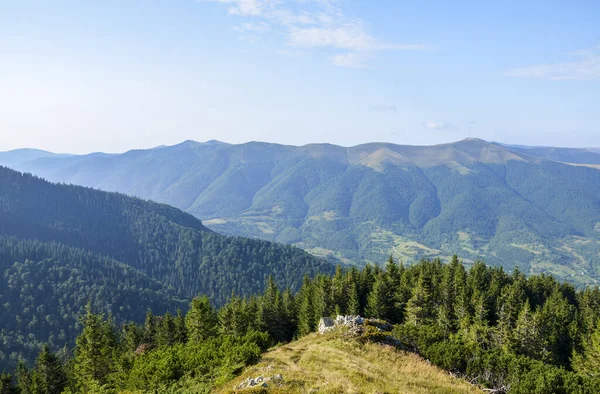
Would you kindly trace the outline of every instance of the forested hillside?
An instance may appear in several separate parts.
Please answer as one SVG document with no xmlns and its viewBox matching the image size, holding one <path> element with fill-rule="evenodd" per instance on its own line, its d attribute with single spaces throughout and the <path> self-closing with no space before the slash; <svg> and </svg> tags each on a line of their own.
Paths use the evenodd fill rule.
<svg viewBox="0 0 600 394">
<path fill-rule="evenodd" d="M 280 282 L 293 289 L 299 288 L 303 276 L 332 271 L 333 266 L 298 249 L 265 241 L 226 237 L 209 231 L 194 217 L 171 207 L 113 193 L 108 193 L 82 187 L 51 184 L 36 177 L 0 167 L 0 321 L 4 322 L 1 328 L 0 351 L 0 366 L 15 363 L 19 357 L 30 357 L 42 342 L 48 342 L 55 349 L 73 340 L 79 328 L 77 320 L 89 300 L 97 308 L 111 313 L 118 322 L 128 320 L 141 321 L 149 307 L 159 313 L 184 307 L 198 293 L 208 294 L 216 305 L 220 305 L 234 293 L 247 296 L 261 292 L 267 276 L 272 275 Z"/>
<path fill-rule="evenodd" d="M 482 258 L 486 263 L 511 270 L 517 265 L 527 274 L 549 273 L 577 284 L 597 284 L 600 264 L 600 155 L 597 150 L 513 147 L 469 139 L 457 143 L 431 146 L 405 146 L 382 143 L 366 144 L 348 148 L 325 144 L 316 144 L 299 147 L 255 142 L 235 145 L 212 141 L 206 143 L 186 142 L 176 146 L 134 151 L 116 155 L 97 154 L 65 157 L 25 155 L 17 163 L 14 152 L 0 154 L 0 159 L 54 181 L 67 182 L 131 194 L 176 206 L 203 220 L 205 225 L 221 233 L 254 237 L 296 245 L 318 255 L 335 257 L 343 262 L 360 265 L 384 260 L 390 254 L 407 261 L 440 256 L 448 261 L 455 252 L 464 257 L 467 264 Z"/>
<path fill-rule="evenodd" d="M 369 265 L 364 269 L 337 270 L 334 275 L 319 275 L 312 280 L 306 277 L 298 293 L 280 289 L 270 278 L 262 296 L 247 298 L 235 297 L 217 311 L 206 297 L 194 298 L 186 316 L 169 313 L 162 316 L 148 314 L 143 324 L 120 326 L 90 308 L 84 316 L 82 330 L 72 354 L 61 361 L 43 349 L 34 368 L 20 366 L 13 375 L 3 378 L 4 388 L 36 393 L 36 386 L 52 383 L 56 394 L 67 388 L 67 392 L 86 393 L 150 392 L 159 393 L 207 393 L 216 388 L 227 393 L 241 381 L 229 382 L 246 366 L 259 361 L 261 352 L 275 344 L 312 335 L 321 317 L 341 314 L 362 315 L 368 318 L 358 331 L 335 331 L 322 337 L 281 346 L 266 355 L 260 373 L 273 378 L 263 392 L 306 392 L 307 387 L 324 392 L 343 392 L 344 388 L 357 387 L 365 391 L 375 388 L 403 387 L 403 392 L 425 392 L 470 392 L 468 385 L 428 371 L 410 371 L 406 356 L 402 362 L 408 376 L 386 376 L 403 356 L 392 348 L 419 354 L 433 364 L 492 392 L 534 394 L 568 393 L 591 394 L 600 391 L 600 291 L 596 288 L 578 292 L 571 286 L 544 275 L 527 277 L 517 270 L 511 274 L 478 262 L 468 271 L 455 257 L 449 265 L 437 259 L 406 267 L 389 259 L 385 268 Z M 335 367 L 341 358 L 352 360 L 352 365 Z M 425 372 L 431 381 L 416 383 Z"/>
</svg>

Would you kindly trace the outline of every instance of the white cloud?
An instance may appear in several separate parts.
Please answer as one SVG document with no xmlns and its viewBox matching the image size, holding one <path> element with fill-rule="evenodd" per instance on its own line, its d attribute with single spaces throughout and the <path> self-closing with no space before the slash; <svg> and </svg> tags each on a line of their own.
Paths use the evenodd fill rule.
<svg viewBox="0 0 600 394">
<path fill-rule="evenodd" d="M 600 46 L 591 49 L 575 51 L 569 55 L 579 59 L 573 61 L 560 63 L 550 64 L 535 65 L 527 67 L 511 69 L 506 72 L 506 76 L 517 77 L 522 77 L 553 80 L 593 80 L 600 79 Z"/>
<path fill-rule="evenodd" d="M 289 44 L 304 47 L 329 47 L 343 49 L 365 51 L 373 48 L 374 42 L 373 38 L 366 34 L 360 26 L 355 24 L 346 24 L 337 26 L 325 27 L 315 27 L 301 28 L 295 27 L 290 30 L 289 35 Z"/>
<path fill-rule="evenodd" d="M 332 64 L 339 67 L 360 68 L 366 67 L 366 60 L 371 57 L 373 53 L 383 51 L 412 50 L 420 50 L 427 47 L 420 44 L 408 44 L 386 43 L 381 42 L 366 31 L 361 20 L 347 18 L 337 5 L 338 0 L 199 0 L 206 2 L 220 3 L 228 6 L 229 14 L 253 18 L 252 23 L 243 23 L 236 26 L 235 30 L 241 33 L 240 39 L 247 39 L 247 33 L 263 34 L 269 31 L 282 36 L 288 46 L 304 48 L 322 48 L 332 50 L 343 50 L 347 53 L 331 53 L 328 57 Z"/>
<path fill-rule="evenodd" d="M 261 14 L 262 12 L 261 6 L 263 2 L 260 0 L 202 0 L 200 1 L 219 3 L 228 5 L 228 12 L 233 15 L 250 16 L 256 16 Z"/>
<path fill-rule="evenodd" d="M 434 130 L 448 130 L 453 129 L 454 126 L 451 123 L 438 121 L 431 120 L 424 122 L 424 126 L 429 129 Z"/>
<path fill-rule="evenodd" d="M 367 67 L 366 63 L 367 57 L 365 54 L 357 53 L 347 53 L 343 54 L 339 54 L 330 56 L 329 59 L 334 66 L 346 68 L 363 68 Z"/>
</svg>

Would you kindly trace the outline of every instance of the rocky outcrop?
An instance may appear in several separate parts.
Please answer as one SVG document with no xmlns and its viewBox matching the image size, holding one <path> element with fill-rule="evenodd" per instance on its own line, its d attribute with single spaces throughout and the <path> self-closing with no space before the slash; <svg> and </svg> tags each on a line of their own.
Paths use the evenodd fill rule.
<svg viewBox="0 0 600 394">
<path fill-rule="evenodd" d="M 255 378 L 249 378 L 247 379 L 236 387 L 234 388 L 238 390 L 257 388 L 269 388 L 269 382 L 279 383 L 283 382 L 283 378 L 281 374 L 278 374 L 266 379 L 264 376 L 259 376 Z"/>
<path fill-rule="evenodd" d="M 338 315 L 335 320 L 329 317 L 325 317 L 321 318 L 319 322 L 318 331 L 320 334 L 324 334 L 338 327 L 347 327 L 351 329 L 356 329 L 363 326 L 365 322 L 363 318 L 359 316 L 348 315 L 346 316 Z"/>
<path fill-rule="evenodd" d="M 318 333 L 323 334 L 332 330 L 335 326 L 335 322 L 332 318 L 326 317 L 324 317 L 320 319 L 318 327 Z"/>
</svg>

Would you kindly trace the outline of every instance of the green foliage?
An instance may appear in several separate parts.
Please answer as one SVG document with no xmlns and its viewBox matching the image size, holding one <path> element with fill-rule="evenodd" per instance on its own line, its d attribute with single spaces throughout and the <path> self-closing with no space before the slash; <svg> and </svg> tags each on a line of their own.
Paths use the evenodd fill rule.
<svg viewBox="0 0 600 394">
<path fill-rule="evenodd" d="M 30 366 L 43 343 L 47 343 L 53 351 L 72 344 L 80 329 L 79 322 L 89 301 L 98 312 L 110 313 L 119 324 L 127 321 L 142 322 L 149 309 L 159 314 L 184 308 L 197 293 L 207 294 L 215 305 L 223 305 L 233 292 L 244 297 L 260 293 L 269 275 L 282 285 L 296 291 L 300 286 L 303 275 L 313 276 L 318 272 L 333 273 L 334 267 L 295 248 L 263 241 L 221 236 L 206 229 L 199 220 L 174 208 L 113 193 L 107 193 L 81 187 L 51 184 L 35 177 L 0 168 L 0 299 L 0 321 L 5 322 L 0 329 L 0 369 L 15 367 L 20 359 L 28 360 Z M 146 319 L 148 323 L 142 341 L 147 341 L 159 331 L 161 324 L 172 324 L 167 320 Z M 171 337 L 169 333 L 162 341 L 180 343 L 184 339 Z"/>
<path fill-rule="evenodd" d="M 208 392 L 233 378 L 244 366 L 255 363 L 267 347 L 305 335 L 315 330 L 318 319 L 349 309 L 372 316 L 366 321 L 360 341 L 382 343 L 418 353 L 438 366 L 488 389 L 521 393 L 596 393 L 600 388 L 598 373 L 598 317 L 600 310 L 599 293 L 593 290 L 577 291 L 546 276 L 525 277 L 519 272 L 509 275 L 502 270 L 477 263 L 467 272 L 456 258 L 446 266 L 438 260 L 426 261 L 407 267 L 389 262 L 385 270 L 375 266 L 362 271 L 337 269 L 333 275 L 320 274 L 312 279 L 306 275 L 299 291 L 295 295 L 289 288 L 282 292 L 273 278 L 268 278 L 263 293 L 249 298 L 232 295 L 231 300 L 216 310 L 205 294 L 194 298 L 185 317 L 182 313 L 158 315 L 148 311 L 143 324 L 127 323 L 118 328 L 113 317 L 93 313 L 89 305 L 81 321 L 82 329 L 71 357 L 60 359 L 45 347 L 31 372 L 21 363 L 14 376 L 22 394 L 59 392 L 46 387 L 66 387 L 72 393 L 135 391 L 144 392 Z M 379 314 L 396 319 L 393 328 L 387 321 L 379 319 Z M 4 386 L 14 390 L 14 382 L 5 377 Z M 400 305 L 406 305 L 402 314 L 392 313 Z"/>
<path fill-rule="evenodd" d="M 584 339 L 582 353 L 573 353 L 572 365 L 573 363 L 573 369 L 582 375 L 594 377 L 600 377 L 600 328 L 596 328 L 589 336 L 589 338 Z"/>
<path fill-rule="evenodd" d="M 31 392 L 35 394 L 61 394 L 67 385 L 67 377 L 62 365 L 57 356 L 51 353 L 48 346 L 44 345 L 40 354 L 38 357 L 32 377 Z"/>
<path fill-rule="evenodd" d="M 185 321 L 187 332 L 187 339 L 193 342 L 202 342 L 217 334 L 217 324 L 218 322 L 217 313 L 210 303 L 209 299 L 205 296 L 193 298 L 189 311 L 186 316 Z"/>
</svg>

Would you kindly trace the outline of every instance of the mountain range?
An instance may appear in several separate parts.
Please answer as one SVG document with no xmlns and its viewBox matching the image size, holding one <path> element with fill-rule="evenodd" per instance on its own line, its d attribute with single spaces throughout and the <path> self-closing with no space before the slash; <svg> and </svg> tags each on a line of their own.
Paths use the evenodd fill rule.
<svg viewBox="0 0 600 394">
<path fill-rule="evenodd" d="M 189 141 L 173 146 L 131 151 L 121 154 L 58 155 L 42 151 L 24 150 L 0 153 L 0 164 L 37 175 L 54 182 L 69 183 L 123 193 L 175 206 L 202 220 L 207 227 L 219 233 L 269 240 L 298 246 L 315 255 L 334 258 L 347 264 L 362 265 L 368 262 L 381 263 L 391 254 L 407 262 L 434 256 L 449 257 L 457 253 L 468 263 L 479 260 L 511 270 L 517 266 L 526 273 L 548 273 L 580 285 L 596 283 L 600 273 L 600 150 L 513 146 L 492 143 L 477 139 L 468 139 L 454 143 L 431 146 L 405 146 L 386 143 L 373 143 L 350 147 L 322 144 L 292 146 L 255 142 L 236 145 L 215 141 L 203 143 Z"/>
</svg>

